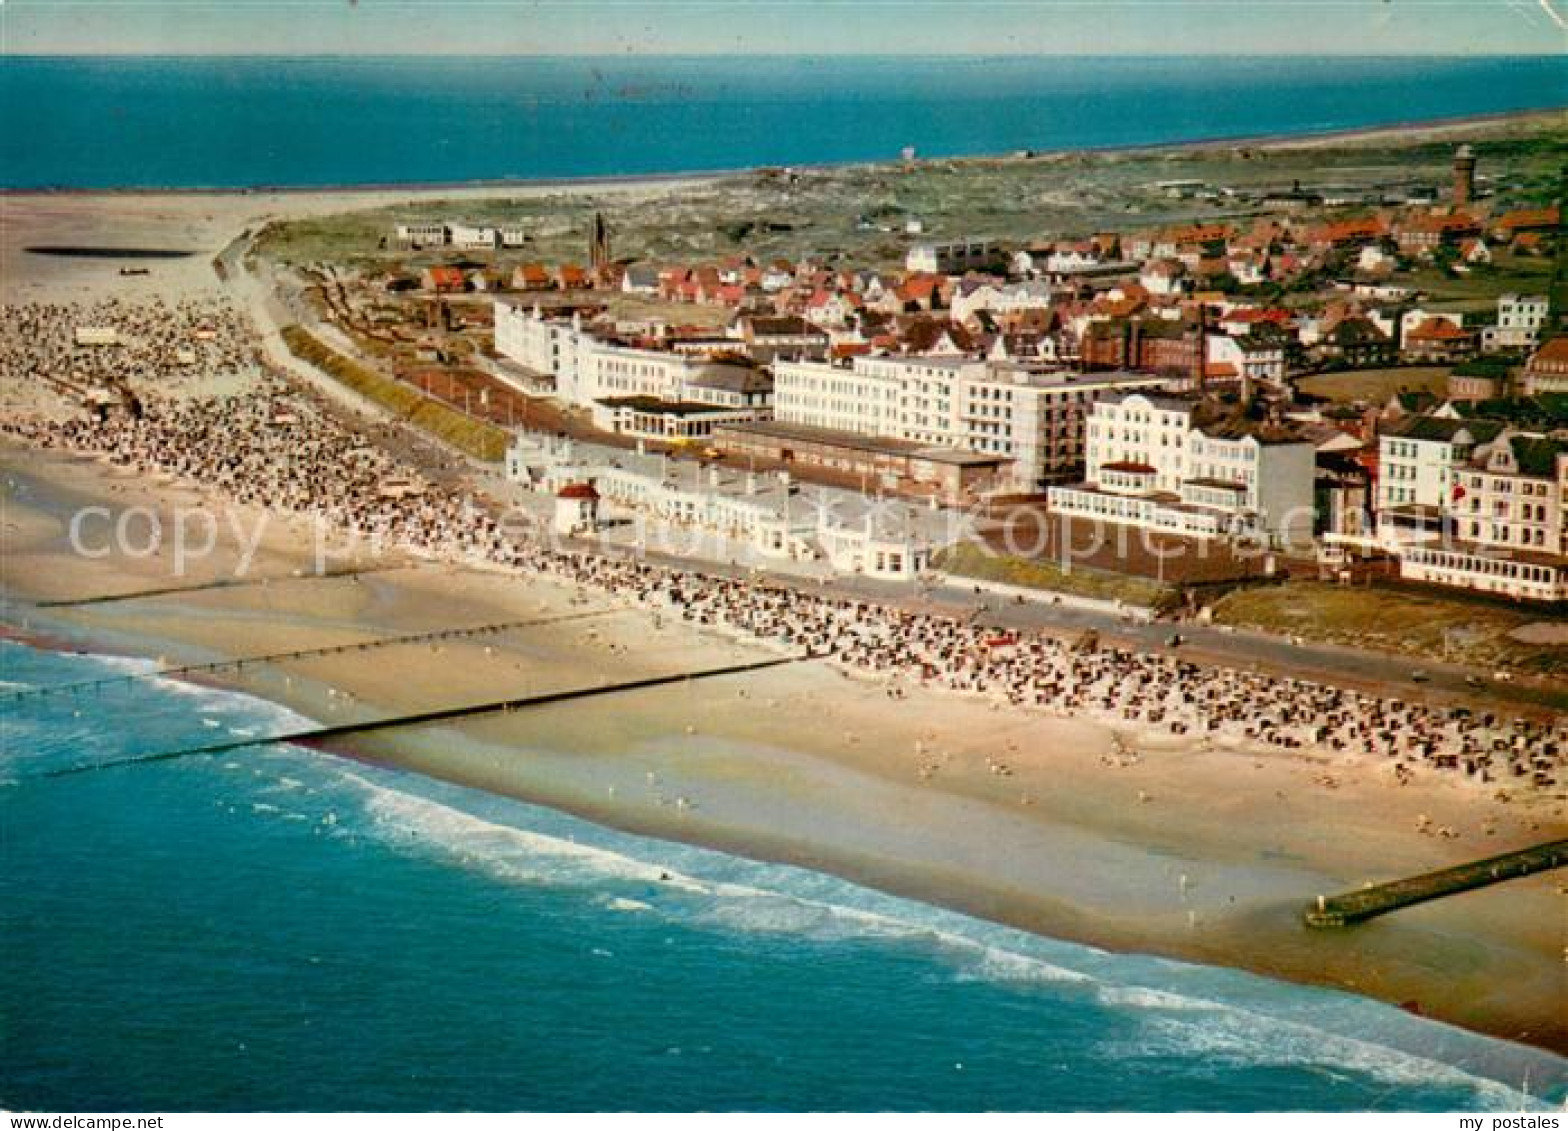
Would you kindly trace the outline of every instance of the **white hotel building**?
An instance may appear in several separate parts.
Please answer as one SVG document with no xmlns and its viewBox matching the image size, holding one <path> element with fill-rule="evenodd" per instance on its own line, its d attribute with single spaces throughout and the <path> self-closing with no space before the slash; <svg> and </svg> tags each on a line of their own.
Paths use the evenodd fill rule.
<svg viewBox="0 0 1568 1131">
<path fill-rule="evenodd" d="M 1013 478 L 1019 489 L 1030 490 L 1075 476 L 1083 463 L 1083 422 L 1091 404 L 1102 394 L 1132 388 L 1158 388 L 1162 379 L 1144 374 L 1043 372 L 1020 366 L 965 357 L 914 357 L 889 355 L 855 357 L 849 366 L 820 362 L 778 362 L 774 371 L 774 408 L 776 421 L 1001 456 L 1013 462 Z"/>
<path fill-rule="evenodd" d="M 688 417 L 692 405 L 708 405 L 724 409 L 724 420 L 766 419 L 770 414 L 772 394 L 765 374 L 750 366 L 679 353 L 630 346 L 600 338 L 584 328 L 579 314 L 568 319 L 546 317 L 538 308 L 498 299 L 495 304 L 495 345 L 497 353 L 532 372 L 552 379 L 555 396 L 571 404 L 600 410 L 607 401 L 637 400 L 686 407 Z"/>
<path fill-rule="evenodd" d="M 1469 460 L 1477 446 L 1490 441 L 1502 431 L 1502 424 L 1486 420 L 1465 420 L 1447 410 L 1447 415 L 1428 414 L 1409 417 L 1392 425 L 1380 435 L 1377 493 L 1377 537 L 1389 549 L 1440 534 L 1445 512 L 1455 490 L 1457 469 Z"/>
<path fill-rule="evenodd" d="M 1088 521 L 1128 525 L 1153 532 L 1192 537 L 1253 538 L 1274 546 L 1306 547 L 1312 536 L 1315 453 L 1313 443 L 1284 427 L 1213 415 L 1210 407 L 1192 399 L 1129 391 L 1096 402 L 1086 425 L 1087 476 L 1082 484 L 1050 488 L 1050 512 Z"/>
<path fill-rule="evenodd" d="M 1480 591 L 1510 598 L 1555 602 L 1568 600 L 1568 442 L 1538 434 L 1519 432 L 1485 421 L 1466 423 L 1466 439 L 1486 425 L 1487 437 L 1463 448 L 1464 458 L 1454 458 L 1446 470 L 1442 495 L 1434 506 L 1422 509 L 1421 516 L 1436 511 L 1435 522 L 1396 521 L 1411 509 L 1398 507 L 1385 523 L 1381 514 L 1379 532 L 1399 555 L 1401 578 Z M 1418 425 L 1399 436 L 1384 436 L 1383 447 L 1408 445 Z M 1416 423 L 1441 420 L 1434 417 L 1417 418 Z"/>
</svg>

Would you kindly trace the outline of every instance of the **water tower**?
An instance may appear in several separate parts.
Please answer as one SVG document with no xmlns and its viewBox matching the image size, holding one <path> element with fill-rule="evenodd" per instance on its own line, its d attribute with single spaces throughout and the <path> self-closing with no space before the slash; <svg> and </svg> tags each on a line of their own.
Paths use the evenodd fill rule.
<svg viewBox="0 0 1568 1131">
<path fill-rule="evenodd" d="M 1476 159 L 1474 152 L 1469 145 L 1461 145 L 1455 152 L 1453 163 L 1453 204 L 1462 206 L 1471 202 L 1474 196 Z"/>
</svg>

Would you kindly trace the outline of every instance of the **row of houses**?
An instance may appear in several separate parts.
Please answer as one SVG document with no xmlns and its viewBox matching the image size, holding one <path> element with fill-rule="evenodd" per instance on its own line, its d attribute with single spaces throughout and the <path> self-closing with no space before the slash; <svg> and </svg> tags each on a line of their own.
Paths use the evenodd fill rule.
<svg viewBox="0 0 1568 1131">
<path fill-rule="evenodd" d="M 946 541 L 942 516 L 879 500 L 803 490 L 788 472 L 763 475 L 640 453 L 623 455 L 610 462 L 590 463 L 576 458 L 569 447 L 551 448 L 520 437 L 507 450 L 507 475 L 515 481 L 556 496 L 554 528 L 562 536 L 587 537 L 602 531 L 611 517 L 631 519 L 639 542 L 657 548 L 664 543 L 690 553 L 694 538 L 706 541 L 712 553 L 727 560 L 749 559 L 754 564 L 823 562 L 838 573 L 891 581 L 912 581 L 929 570 L 934 552 Z"/>
<path fill-rule="evenodd" d="M 419 250 L 450 247 L 465 250 L 499 250 L 505 248 L 521 248 L 528 242 L 524 226 L 515 224 L 480 225 L 443 221 L 415 221 L 396 225 L 393 231 L 393 241 L 396 246 L 412 250 Z"/>
<path fill-rule="evenodd" d="M 717 368 L 759 369 L 713 356 L 596 337 L 577 319 L 549 319 L 537 311 L 501 303 L 496 310 L 499 351 L 554 374 L 560 396 L 591 408 L 605 429 L 666 438 L 699 435 L 714 448 L 761 463 L 810 468 L 871 491 L 918 494 L 955 505 L 1002 493 L 1045 491 L 1051 515 L 1168 536 L 1250 544 L 1306 555 L 1317 537 L 1394 556 L 1404 577 L 1530 599 L 1568 599 L 1568 548 L 1562 522 L 1568 511 L 1568 445 L 1561 436 L 1463 416 L 1453 406 L 1425 414 L 1391 410 L 1380 435 L 1295 408 L 1281 397 L 1270 405 L 1205 389 L 1174 391 L 1182 383 L 1143 373 L 1066 371 L 962 355 L 864 354 L 835 359 L 781 358 L 772 365 L 771 398 L 743 404 L 721 396 L 731 383 L 711 379 Z M 1536 352 L 1542 366 L 1559 365 L 1568 385 L 1568 349 L 1559 338 Z M 701 433 L 671 431 L 669 419 L 701 422 Z M 527 342 L 508 339 L 513 319 Z"/>
</svg>

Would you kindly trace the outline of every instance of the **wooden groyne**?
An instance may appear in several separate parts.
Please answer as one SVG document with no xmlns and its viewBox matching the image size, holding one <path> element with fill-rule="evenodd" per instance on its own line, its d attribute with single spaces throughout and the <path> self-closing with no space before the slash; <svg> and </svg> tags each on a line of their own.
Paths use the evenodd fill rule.
<svg viewBox="0 0 1568 1131">
<path fill-rule="evenodd" d="M 404 564 L 389 564 L 321 570 L 283 577 L 225 578 L 204 582 L 74 598 L 35 601 L 37 608 L 69 608 L 233 588 L 263 587 L 297 581 L 332 580 L 357 577 L 364 574 L 407 568 Z"/>
<path fill-rule="evenodd" d="M 318 743 L 385 730 L 402 729 L 461 720 L 576 700 L 745 673 L 821 658 L 821 654 L 803 654 L 651 677 L 616 683 L 431 710 L 342 724 L 314 727 L 268 736 L 236 739 L 193 747 L 151 753 L 57 769 L 37 774 L 36 778 L 59 778 L 135 765 L 214 755 L 243 749 L 289 743 Z"/>
<path fill-rule="evenodd" d="M 527 628 L 552 625 L 613 614 L 624 610 L 612 607 L 546 617 L 499 622 L 278 652 L 161 668 L 151 671 L 122 674 L 89 680 L 27 688 L 0 695 L 0 705 L 67 694 L 77 695 L 129 688 L 142 681 L 162 678 L 185 679 L 228 672 L 243 672 L 247 667 L 327 657 L 351 653 L 367 652 L 383 648 L 460 640 Z"/>
<path fill-rule="evenodd" d="M 1328 897 L 1321 896 L 1305 912 L 1306 924 L 1316 928 L 1344 927 L 1413 905 L 1568 865 L 1568 840 L 1558 840 L 1444 869 Z"/>
</svg>

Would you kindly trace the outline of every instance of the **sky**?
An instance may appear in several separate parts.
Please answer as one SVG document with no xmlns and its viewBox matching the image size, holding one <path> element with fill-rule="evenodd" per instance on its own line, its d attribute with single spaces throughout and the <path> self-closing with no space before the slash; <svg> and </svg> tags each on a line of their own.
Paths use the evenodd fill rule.
<svg viewBox="0 0 1568 1131">
<path fill-rule="evenodd" d="M 9 54 L 389 54 L 592 55 L 647 54 L 1180 55 L 1184 54 L 1435 55 L 1568 54 L 1568 0 L 664 0 L 42 0 L 0 0 L 0 51 Z"/>
</svg>

